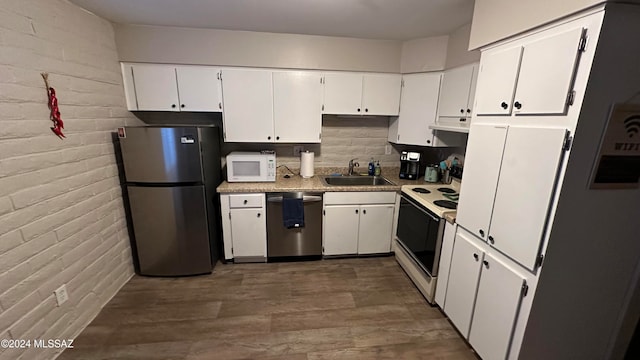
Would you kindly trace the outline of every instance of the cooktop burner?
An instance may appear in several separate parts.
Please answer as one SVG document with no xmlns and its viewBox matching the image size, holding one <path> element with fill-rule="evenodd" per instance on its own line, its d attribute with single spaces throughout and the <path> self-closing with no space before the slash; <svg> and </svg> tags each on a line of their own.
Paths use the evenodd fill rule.
<svg viewBox="0 0 640 360">
<path fill-rule="evenodd" d="M 457 207 L 457 203 L 452 201 L 446 200 L 437 200 L 433 202 L 436 206 L 438 206 L 443 207 L 449 209 L 456 209 Z"/>
<path fill-rule="evenodd" d="M 423 188 L 419 188 L 415 187 L 417 188 L 412 188 L 411 190 L 418 193 L 428 194 L 431 192 L 428 190 Z"/>
<path fill-rule="evenodd" d="M 438 188 L 437 190 L 443 193 L 455 193 L 456 191 L 450 188 L 444 187 L 440 187 L 442 188 Z"/>
</svg>

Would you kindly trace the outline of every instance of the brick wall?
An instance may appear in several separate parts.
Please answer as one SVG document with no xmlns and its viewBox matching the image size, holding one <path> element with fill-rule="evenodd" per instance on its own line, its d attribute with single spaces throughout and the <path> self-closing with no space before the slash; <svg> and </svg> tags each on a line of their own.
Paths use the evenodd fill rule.
<svg viewBox="0 0 640 360">
<path fill-rule="evenodd" d="M 118 126 L 136 124 L 140 122 L 126 111 L 112 24 L 62 0 L 0 0 L 0 339 L 73 338 L 91 321 L 101 308 L 133 274 L 130 250 L 111 133 Z M 40 72 L 49 72 L 51 84 L 57 91 L 67 139 L 59 140 L 49 129 L 47 98 Z M 0 349 L 0 359 L 43 359 L 55 357 L 56 350 L 31 350 Z M 66 283 L 70 300 L 57 308 L 53 290 Z"/>
</svg>

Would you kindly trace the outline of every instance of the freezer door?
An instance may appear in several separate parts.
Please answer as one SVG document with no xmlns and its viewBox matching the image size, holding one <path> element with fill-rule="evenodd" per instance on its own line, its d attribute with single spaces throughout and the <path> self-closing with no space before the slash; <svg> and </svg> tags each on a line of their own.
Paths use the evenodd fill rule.
<svg viewBox="0 0 640 360">
<path fill-rule="evenodd" d="M 120 137 L 120 144 L 122 152 L 126 181 L 144 183 L 170 183 L 199 182 L 203 181 L 198 127 L 126 127 L 124 137 Z"/>
<path fill-rule="evenodd" d="M 207 225 L 207 213 L 205 207 L 205 194 L 203 186 L 151 187 L 128 186 L 127 190 L 130 198 L 130 206 L 140 271 L 142 275 L 168 276 L 189 275 L 208 273 L 212 271 L 210 252 L 210 243 Z"/>
</svg>

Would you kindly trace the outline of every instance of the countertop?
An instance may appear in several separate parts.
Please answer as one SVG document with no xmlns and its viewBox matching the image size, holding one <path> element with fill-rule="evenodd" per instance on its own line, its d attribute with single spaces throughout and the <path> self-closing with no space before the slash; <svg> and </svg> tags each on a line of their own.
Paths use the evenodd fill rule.
<svg viewBox="0 0 640 360">
<path fill-rule="evenodd" d="M 283 172 L 277 174 L 276 182 L 245 182 L 229 183 L 225 181 L 220 184 L 217 188 L 217 193 L 258 193 L 281 192 L 321 192 L 338 191 L 342 192 L 347 191 L 359 192 L 364 191 L 400 191 L 401 185 L 420 184 L 424 183 L 423 176 L 417 180 L 406 180 L 398 178 L 399 168 L 395 168 L 383 169 L 382 176 L 394 184 L 373 186 L 369 185 L 359 186 L 326 186 L 321 182 L 320 177 L 329 174 L 337 173 L 334 168 L 323 168 L 321 169 L 316 169 L 316 175 L 307 179 L 303 178 L 299 175 L 290 175 L 290 178 L 285 178 Z"/>
<path fill-rule="evenodd" d="M 452 224 L 455 224 L 456 216 L 457 212 L 455 211 L 451 211 L 443 214 L 443 218 L 448 222 Z"/>
</svg>

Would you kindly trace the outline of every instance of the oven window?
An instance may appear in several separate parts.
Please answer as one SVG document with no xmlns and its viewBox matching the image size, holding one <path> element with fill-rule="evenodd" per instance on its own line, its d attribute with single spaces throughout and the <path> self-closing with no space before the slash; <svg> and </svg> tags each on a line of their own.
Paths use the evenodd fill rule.
<svg viewBox="0 0 640 360">
<path fill-rule="evenodd" d="M 233 176 L 249 176 L 254 177 L 260 175 L 260 161 L 233 161 L 232 169 L 233 171 Z"/>
<path fill-rule="evenodd" d="M 434 264 L 436 253 L 439 224 L 439 219 L 435 219 L 423 210 L 401 197 L 397 231 L 397 236 L 400 240 L 413 254 L 416 259 L 420 262 L 430 275 L 435 276 L 433 272 Z"/>
</svg>

